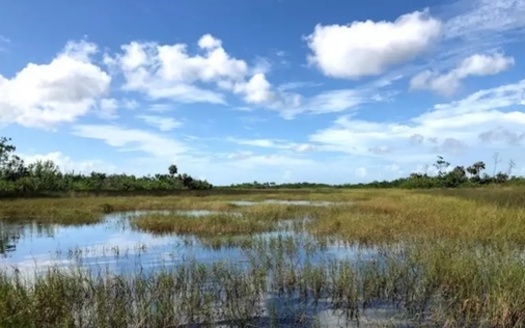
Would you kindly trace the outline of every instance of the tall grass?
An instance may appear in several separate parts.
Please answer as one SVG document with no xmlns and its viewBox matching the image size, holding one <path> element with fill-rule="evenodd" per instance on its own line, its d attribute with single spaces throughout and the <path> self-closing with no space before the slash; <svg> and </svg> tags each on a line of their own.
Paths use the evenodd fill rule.
<svg viewBox="0 0 525 328">
<path fill-rule="evenodd" d="M 395 315 L 381 325 L 394 322 L 417 326 L 476 327 L 525 327 L 525 207 L 523 189 L 473 189 L 428 191 L 372 190 L 326 192 L 295 195 L 274 193 L 270 198 L 337 201 L 347 203 L 321 207 L 267 204 L 244 207 L 228 204 L 240 196 L 95 198 L 1 201 L 0 218 L 13 221 L 25 218 L 51 222 L 73 223 L 97 221 L 105 212 L 155 209 L 177 210 L 208 209 L 223 213 L 200 217 L 177 214 L 148 214 L 131 220 L 135 228 L 161 233 L 191 234 L 213 247 L 228 244 L 242 247 L 245 255 L 242 261 L 221 262 L 205 265 L 194 261 L 148 273 L 138 270 L 130 275 L 84 272 L 79 269 L 69 272 L 56 268 L 27 280 L 20 275 L 0 273 L 0 327 L 171 327 L 196 325 L 253 326 L 312 326 L 334 320 L 334 314 L 349 322 L 363 322 L 368 313 L 376 309 L 394 309 Z M 326 236 L 350 243 L 375 245 L 381 252 L 371 257 L 344 259 L 330 258 L 322 241 Z M 262 239 L 234 236 L 277 230 L 283 221 L 306 218 L 306 230 L 319 239 L 294 233 L 289 237 Z M 251 194 L 241 199 L 258 200 L 269 196 Z M 217 235 L 229 235 L 226 242 Z"/>
<path fill-rule="evenodd" d="M 456 327 L 519 327 L 525 325 L 525 267 L 521 255 L 510 248 L 497 250 L 477 245 L 438 243 L 413 245 L 394 251 L 385 249 L 374 261 L 334 259 L 317 260 L 301 252 L 305 245 L 296 239 L 282 238 L 255 247 L 247 263 L 223 262 L 205 265 L 190 261 L 176 268 L 164 269 L 149 273 L 139 271 L 128 275 L 112 275 L 108 273 L 89 273 L 78 270 L 70 271 L 51 269 L 44 275 L 25 280 L 20 276 L 0 275 L 0 327 L 161 327 L 220 324 L 237 327 L 283 325 L 308 326 L 333 319 L 334 314 L 349 322 L 363 320 L 369 311 L 382 308 L 396 308 L 396 315 L 390 318 L 413 326 L 426 325 Z"/>
<path fill-rule="evenodd" d="M 513 205 L 503 206 L 503 200 L 491 202 L 455 196 L 455 190 L 449 196 L 445 190 L 437 194 L 393 190 L 393 191 L 365 201 L 355 202 L 352 206 L 332 207 L 316 215 L 316 220 L 311 221 L 309 228 L 314 233 L 330 235 L 335 234 L 346 240 L 367 243 L 398 242 L 410 238 L 417 238 L 429 240 L 444 239 L 469 241 L 495 245 L 501 242 L 510 242 L 525 246 L 525 203 L 520 207 Z M 494 195 L 502 198 L 513 197 L 522 197 L 523 191 L 519 189 L 511 192 L 510 196 L 504 193 Z M 479 192 L 472 189 L 473 193 Z"/>
</svg>

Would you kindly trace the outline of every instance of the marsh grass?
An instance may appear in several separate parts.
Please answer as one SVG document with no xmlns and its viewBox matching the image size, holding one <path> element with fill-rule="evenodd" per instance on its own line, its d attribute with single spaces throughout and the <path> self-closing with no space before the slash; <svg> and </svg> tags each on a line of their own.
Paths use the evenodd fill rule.
<svg viewBox="0 0 525 328">
<path fill-rule="evenodd" d="M 139 210 L 181 210 L 204 209 L 223 213 L 200 217 L 177 214 L 148 214 L 131 220 L 134 228 L 157 232 L 196 235 L 212 247 L 230 246 L 243 248 L 246 260 L 205 264 L 189 261 L 175 268 L 163 269 L 146 274 L 140 270 L 129 275 L 89 274 L 78 270 L 70 272 L 54 269 L 27 281 L 16 275 L 0 273 L 0 327 L 163 327 L 201 325 L 248 326 L 314 326 L 329 319 L 317 317 L 327 309 L 351 322 L 362 322 L 368 310 L 392 307 L 396 312 L 395 319 L 409 326 L 482 327 L 525 327 L 525 209 L 523 188 L 420 191 L 392 190 L 363 190 L 314 193 L 247 195 L 243 200 L 277 199 L 348 202 L 353 204 L 318 207 L 266 204 L 244 207 L 228 204 L 240 196 L 173 197 L 93 198 L 1 201 L 0 216 L 5 220 L 37 219 L 46 222 L 75 223 L 98 219 L 105 212 Z M 350 243 L 380 245 L 378 254 L 370 259 L 349 260 L 320 257 L 327 237 Z M 278 230 L 282 221 L 309 218 L 303 226 L 292 226 L 294 230 L 305 229 L 313 235 L 310 239 L 298 234 L 285 237 L 259 239 L 249 236 L 254 233 Z M 71 215 L 72 211 L 86 212 L 86 217 Z"/>
<path fill-rule="evenodd" d="M 214 213 L 207 215 L 197 217 L 192 215 L 178 212 L 158 213 L 147 213 L 134 218 L 130 221 L 133 228 L 150 232 L 164 234 L 168 233 L 187 234 L 193 234 L 199 236 L 233 235 L 244 234 L 251 234 L 272 231 L 274 231 L 281 227 L 278 223 L 285 220 L 291 221 L 303 219 L 314 211 L 311 207 L 304 206 L 273 204 L 261 204 L 259 205 L 235 207 L 235 212 Z"/>
<path fill-rule="evenodd" d="M 173 233 L 184 235 L 190 234 L 200 236 L 232 235 L 233 234 L 248 234 L 268 231 L 272 230 L 273 225 L 272 222 L 265 222 L 257 220 L 248 219 L 238 215 L 225 213 L 219 214 L 213 214 L 200 217 L 185 214 L 173 213 L 150 213 L 131 219 L 131 226 L 137 229 L 160 234 Z"/>
<path fill-rule="evenodd" d="M 312 326 L 330 318 L 319 318 L 320 313 L 327 310 L 340 316 L 343 322 L 360 322 L 366 317 L 367 312 L 382 308 L 396 309 L 395 319 L 411 326 L 486 327 L 520 327 L 525 325 L 525 268 L 521 254 L 509 246 L 496 251 L 489 247 L 460 243 L 421 243 L 405 247 L 398 251 L 391 251 L 386 247 L 374 261 L 356 261 L 329 259 L 314 261 L 313 256 L 318 250 L 314 241 L 281 237 L 255 243 L 247 252 L 249 260 L 241 265 L 233 261 L 204 265 L 192 260 L 176 268 L 158 270 L 148 274 L 140 270 L 128 275 L 113 275 L 106 272 L 92 273 L 76 270 L 51 269 L 43 275 L 26 280 L 20 276 L 0 273 L 0 327 L 163 327 L 221 325 L 238 327 L 259 326 Z M 311 247 L 311 252 L 302 252 Z"/>
<path fill-rule="evenodd" d="M 430 194 L 417 192 L 393 190 L 368 200 L 356 202 L 351 206 L 327 208 L 324 212 L 319 212 L 310 223 L 308 229 L 314 233 L 326 235 L 337 235 L 346 240 L 364 243 L 376 243 L 404 241 L 408 238 L 418 238 L 430 240 L 442 239 L 463 240 L 495 245 L 501 242 L 510 242 L 519 245 L 525 245 L 525 207 L 518 207 L 514 205 L 504 206 L 502 201 L 494 202 L 481 201 L 481 196 L 477 199 L 468 199 L 456 196 L 456 191 L 451 192 L 449 196 L 444 190 L 439 194 Z M 522 196 L 523 190 L 516 190 L 511 193 L 518 199 Z M 507 193 L 502 193 L 495 196 L 507 198 Z M 479 192 L 472 189 L 473 194 Z"/>
</svg>

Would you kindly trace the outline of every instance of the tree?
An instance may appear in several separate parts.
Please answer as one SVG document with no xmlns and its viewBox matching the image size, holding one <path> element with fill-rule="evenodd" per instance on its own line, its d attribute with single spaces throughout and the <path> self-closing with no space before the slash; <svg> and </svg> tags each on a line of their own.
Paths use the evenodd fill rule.
<svg viewBox="0 0 525 328">
<path fill-rule="evenodd" d="M 444 175 L 445 171 L 450 165 L 450 163 L 444 160 L 445 159 L 441 156 L 438 156 L 438 158 L 436 161 L 433 166 L 438 170 L 438 176 L 442 177 Z"/>
<path fill-rule="evenodd" d="M 481 161 L 479 161 L 475 163 L 467 168 L 466 171 L 473 177 L 470 177 L 474 180 L 479 181 L 481 172 L 486 168 L 485 163 Z"/>
<path fill-rule="evenodd" d="M 0 180 L 16 181 L 22 177 L 27 175 L 27 170 L 22 159 L 13 153 L 16 151 L 16 147 L 10 143 L 12 139 L 4 137 L 0 137 Z"/>
<path fill-rule="evenodd" d="M 172 177 L 176 175 L 178 173 L 178 169 L 176 165 L 175 164 L 171 164 L 173 165 L 170 165 L 168 169 L 169 173 Z"/>
</svg>

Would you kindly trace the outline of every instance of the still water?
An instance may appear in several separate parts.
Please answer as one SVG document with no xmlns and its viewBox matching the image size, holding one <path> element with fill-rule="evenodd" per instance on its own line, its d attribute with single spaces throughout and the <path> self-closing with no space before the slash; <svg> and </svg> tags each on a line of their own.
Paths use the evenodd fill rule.
<svg viewBox="0 0 525 328">
<path fill-rule="evenodd" d="M 301 231 L 291 231 L 290 226 L 283 223 L 281 231 L 243 236 L 229 237 L 235 242 L 223 247 L 218 247 L 205 240 L 192 236 L 183 236 L 175 234 L 157 235 L 131 228 L 128 219 L 142 214 L 146 212 L 130 212 L 107 215 L 100 223 L 89 225 L 66 226 L 56 225 L 42 225 L 34 223 L 18 224 L 9 224 L 0 222 L 0 270 L 14 270 L 28 273 L 45 271 L 50 267 L 90 269 L 90 271 L 107 271 L 115 273 L 123 273 L 139 269 L 145 271 L 176 266 L 190 260 L 202 263 L 211 263 L 221 261 L 239 262 L 247 261 L 246 249 L 238 245 L 241 240 L 266 240 L 282 238 L 292 238 L 305 248 L 318 244 L 318 240 Z M 373 256 L 378 251 L 370 247 L 365 249 L 331 240 L 322 242 L 322 247 L 316 247 L 315 255 L 309 254 L 309 258 L 330 259 L 362 259 Z M 188 211 L 182 213 L 194 216 L 196 221 L 203 216 L 215 213 L 208 211 Z"/>
</svg>

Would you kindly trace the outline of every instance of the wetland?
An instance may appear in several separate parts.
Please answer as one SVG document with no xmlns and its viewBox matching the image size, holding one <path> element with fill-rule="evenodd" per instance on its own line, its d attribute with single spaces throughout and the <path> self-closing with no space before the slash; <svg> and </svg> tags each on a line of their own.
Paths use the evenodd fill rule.
<svg viewBox="0 0 525 328">
<path fill-rule="evenodd" d="M 239 195 L 102 197 L 79 197 L 0 200 L 0 327 L 276 327 L 280 326 L 301 327 L 397 327 L 444 326 L 517 327 L 525 325 L 525 258 L 523 254 L 525 223 L 524 193 L 521 188 L 465 189 L 452 190 L 413 191 L 405 190 L 328 190 L 297 193 L 283 192 Z"/>
</svg>

